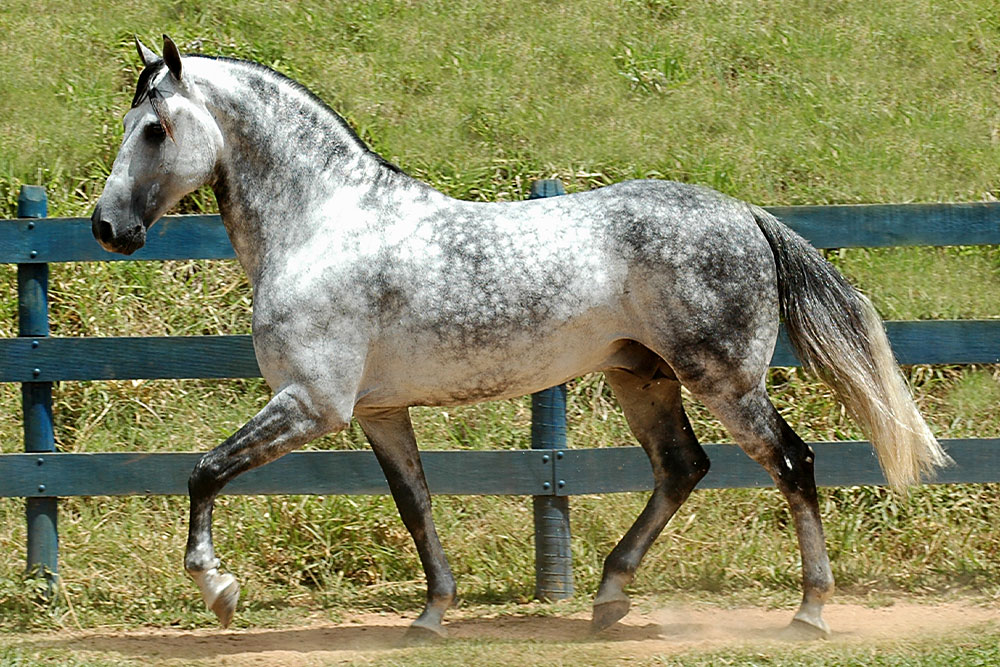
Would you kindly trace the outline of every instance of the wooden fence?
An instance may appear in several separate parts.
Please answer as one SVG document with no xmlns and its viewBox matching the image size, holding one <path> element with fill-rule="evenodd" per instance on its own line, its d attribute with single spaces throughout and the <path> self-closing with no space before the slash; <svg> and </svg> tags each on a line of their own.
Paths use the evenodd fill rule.
<svg viewBox="0 0 1000 667">
<path fill-rule="evenodd" d="M 18 264 L 19 338 L 0 339 L 0 381 L 22 384 L 25 453 L 0 454 L 0 497 L 27 498 L 28 565 L 55 574 L 57 567 L 57 497 L 81 496 L 187 494 L 186 479 L 201 453 L 56 453 L 52 425 L 52 383 L 61 381 L 184 378 L 239 378 L 260 376 L 249 336 L 62 338 L 48 335 L 48 263 L 83 261 L 144 261 L 233 258 L 234 254 L 218 215 L 169 216 L 150 229 L 145 247 L 129 257 L 104 252 L 92 237 L 88 218 L 48 219 L 43 189 L 26 185 L 19 201 L 19 219 L 0 221 L 0 262 Z M 492 451 L 424 451 L 423 461 L 432 493 L 535 496 L 537 594 L 548 599 L 572 594 L 569 548 L 568 495 L 647 490 L 652 487 L 652 472 L 641 447 L 567 449 L 565 439 L 565 389 L 554 388 L 533 397 L 533 446 L 540 449 Z M 1000 244 L 1000 203 L 773 207 L 769 210 L 820 248 Z M 311 451 L 293 453 L 238 478 L 223 490 L 228 494 L 384 494 L 389 490 L 372 452 L 367 451 Z M 887 331 L 900 364 L 1000 364 L 1000 319 L 988 320 L 887 322 Z M 815 443 L 817 483 L 826 486 L 884 484 L 884 480 L 868 442 Z M 940 472 L 937 483 L 1000 481 L 1000 438 L 942 441 L 957 464 Z M 771 479 L 736 446 L 706 444 L 713 465 L 700 488 L 770 487 Z M 783 330 L 772 360 L 772 366 L 798 366 Z M 563 193 L 557 181 L 539 181 L 532 196 L 551 196 Z"/>
</svg>

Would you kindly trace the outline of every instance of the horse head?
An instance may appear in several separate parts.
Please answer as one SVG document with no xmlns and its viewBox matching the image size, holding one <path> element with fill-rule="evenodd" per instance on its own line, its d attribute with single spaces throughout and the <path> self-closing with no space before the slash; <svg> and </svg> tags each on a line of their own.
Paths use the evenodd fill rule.
<svg viewBox="0 0 1000 667">
<path fill-rule="evenodd" d="M 93 235 L 106 250 L 127 254 L 133 253 L 144 245 L 148 228 L 184 196 L 212 179 L 222 147 L 222 134 L 191 77 L 185 73 L 181 57 L 175 44 L 164 34 L 163 57 L 158 56 L 136 38 L 136 48 L 144 65 L 130 109 L 124 117 L 124 137 L 110 174 L 91 218 Z"/>
</svg>

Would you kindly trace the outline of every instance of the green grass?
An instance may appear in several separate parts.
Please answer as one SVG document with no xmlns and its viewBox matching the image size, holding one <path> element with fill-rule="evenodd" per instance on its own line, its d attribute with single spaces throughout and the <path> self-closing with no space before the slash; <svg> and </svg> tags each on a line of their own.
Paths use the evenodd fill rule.
<svg viewBox="0 0 1000 667">
<path fill-rule="evenodd" d="M 379 152 L 450 195 L 483 200 L 521 199 L 535 177 L 559 177 L 571 191 L 644 176 L 701 183 L 761 204 L 993 200 L 1000 180 L 1000 21 L 992 3 L 770 1 L 718 4 L 663 0 L 553 2 L 191 2 L 96 0 L 83 12 L 73 3 L 8 0 L 0 10 L 0 217 L 12 216 L 21 183 L 43 183 L 50 195 L 50 215 L 87 216 L 113 160 L 137 71 L 132 34 L 159 48 L 159 33 L 170 33 L 182 49 L 257 59 L 303 82 L 338 110 Z M 239 575 L 246 591 L 239 626 L 276 626 L 301 620 L 314 609 L 334 617 L 346 610 L 415 611 L 424 596 L 417 556 L 388 499 L 371 497 L 227 497 L 217 503 L 217 544 L 227 567 Z M 33 581 L 23 581 L 23 500 L 0 501 L 0 629 L 139 625 L 212 627 L 212 621 L 180 567 L 187 514 L 184 498 L 76 498 L 59 501 L 63 594 L 51 605 L 40 604 Z M 1000 499 L 994 485 L 927 486 L 900 497 L 872 487 L 823 491 L 822 507 L 835 575 L 842 590 L 860 596 L 933 596 L 972 591 L 991 600 L 1000 594 Z M 793 604 L 798 595 L 798 555 L 784 502 L 771 489 L 696 492 L 651 552 L 633 587 L 638 593 L 696 597 L 712 593 L 749 604 Z M 64 336 L 247 334 L 250 326 L 250 288 L 235 261 L 53 265 L 51 278 L 53 335 Z M 261 380 L 60 383 L 55 392 L 56 439 L 60 451 L 205 451 L 237 428 L 268 399 Z M 1000 299 L 1000 252 L 995 248 L 905 249 L 828 253 L 889 319 L 997 318 Z M 444 497 L 435 500 L 435 516 L 467 604 L 511 605 L 532 597 L 531 499 Z M 1000 367 L 907 368 L 919 403 L 939 437 L 999 436 Z M 426 448 L 528 447 L 528 403 L 517 400 L 452 409 L 414 409 L 418 438 Z M 759 664 L 867 664 L 938 664 L 968 657 L 997 660 L 993 631 L 944 645 L 918 644 L 878 653 L 783 650 L 663 659 L 660 664 L 755 661 Z M 641 493 L 573 498 L 574 566 L 581 607 L 596 586 L 602 559 L 644 504 Z M 770 377 L 773 401 L 804 438 L 814 441 L 861 436 L 825 387 L 795 370 L 775 369 Z M 571 384 L 570 441 L 575 448 L 633 444 L 608 388 L 597 375 Z M 21 450 L 18 386 L 0 384 L 0 452 Z M 0 337 L 16 335 L 16 268 L 0 265 Z M 464 643 L 450 661 L 501 660 L 509 645 Z M 703 441 L 729 440 L 702 406 L 690 404 L 691 419 Z M 310 447 L 364 448 L 363 434 L 355 427 Z M 213 210 L 212 196 L 204 190 L 182 201 L 180 211 Z M 24 648 L 0 648 L 0 665 L 31 662 Z M 413 650 L 399 662 L 440 664 L 434 652 Z M 543 647 L 528 646 L 544 662 L 564 659 Z M 51 662 L 78 659 L 53 649 Z M 563 647 L 567 662 L 585 648 Z"/>
<path fill-rule="evenodd" d="M 10 1 L 0 11 L 5 34 L 0 49 L 0 182 L 8 208 L 20 182 L 40 181 L 49 187 L 55 213 L 78 213 L 91 204 L 115 152 L 121 131 L 119 120 L 130 100 L 137 62 L 130 40 L 133 33 L 158 46 L 160 32 L 169 32 L 183 49 L 253 58 L 293 76 L 325 98 L 386 156 L 452 194 L 483 199 L 521 198 L 533 176 L 560 175 L 573 189 L 642 174 L 696 181 L 760 203 L 802 203 L 973 200 L 993 197 L 1000 170 L 996 100 L 1000 26 L 991 3 L 879 2 L 736 2 L 724 12 L 711 3 L 632 1 L 548 4 L 460 2 L 285 3 L 202 1 L 184 3 L 99 0 L 79 14 L 71 4 Z"/>
</svg>

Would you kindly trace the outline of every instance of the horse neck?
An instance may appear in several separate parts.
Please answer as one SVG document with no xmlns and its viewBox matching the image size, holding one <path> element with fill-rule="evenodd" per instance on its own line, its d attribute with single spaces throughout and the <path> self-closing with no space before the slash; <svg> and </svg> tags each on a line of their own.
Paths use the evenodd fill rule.
<svg viewBox="0 0 1000 667">
<path fill-rule="evenodd" d="M 299 243 L 309 235 L 310 211 L 315 211 L 350 186 L 382 184 L 407 177 L 368 149 L 341 118 L 295 84 L 267 70 L 240 63 L 212 61 L 217 64 L 228 65 L 232 88 L 214 89 L 205 96 L 224 137 L 224 149 L 218 164 L 213 185 L 222 218 L 237 255 L 252 282 L 256 283 L 268 257 L 275 257 L 275 250 L 294 246 L 290 241 L 295 238 Z"/>
</svg>

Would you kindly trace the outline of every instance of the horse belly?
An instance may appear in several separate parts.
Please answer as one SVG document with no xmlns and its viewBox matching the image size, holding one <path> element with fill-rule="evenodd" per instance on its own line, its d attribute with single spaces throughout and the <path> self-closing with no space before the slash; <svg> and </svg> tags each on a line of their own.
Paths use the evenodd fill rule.
<svg viewBox="0 0 1000 667">
<path fill-rule="evenodd" d="M 458 405 L 521 396 L 559 384 L 599 368 L 625 338 L 633 337 L 630 333 L 608 326 L 613 320 L 596 316 L 569 322 L 551 331 L 513 337 L 505 341 L 505 345 L 469 345 L 460 351 L 431 337 L 402 340 L 387 339 L 370 353 L 357 404 L 358 408 L 412 405 L 441 406 Z"/>
</svg>

